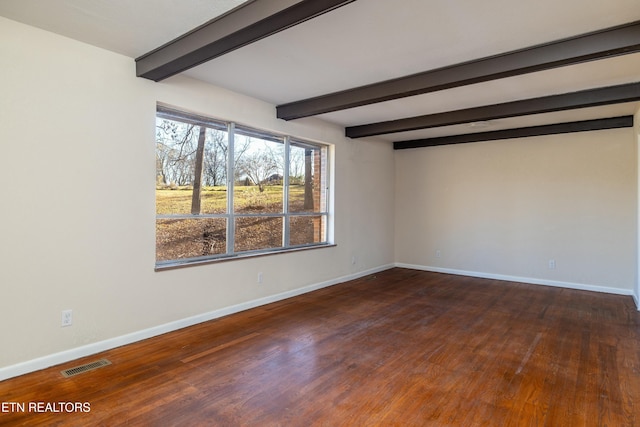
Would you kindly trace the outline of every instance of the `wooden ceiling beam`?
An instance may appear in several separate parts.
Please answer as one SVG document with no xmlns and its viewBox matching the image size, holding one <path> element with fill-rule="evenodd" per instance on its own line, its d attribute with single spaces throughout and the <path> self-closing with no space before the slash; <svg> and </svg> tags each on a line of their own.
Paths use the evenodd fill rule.
<svg viewBox="0 0 640 427">
<path fill-rule="evenodd" d="M 498 55 L 372 84 L 277 106 L 277 117 L 286 120 L 296 119 L 376 103 L 457 87 L 571 65 L 640 51 L 640 20 L 628 24 L 535 46 Z"/>
<path fill-rule="evenodd" d="M 349 127 L 345 128 L 345 136 L 352 138 L 357 138 L 423 129 L 498 119 L 599 106 L 636 101 L 640 100 L 640 82 L 633 83 L 536 98 L 433 114 L 408 118 Z"/>
<path fill-rule="evenodd" d="M 394 150 L 437 146 L 509 139 L 580 132 L 622 128 L 633 127 L 634 123 L 634 117 L 630 115 L 618 117 L 562 123 L 529 127 L 456 135 L 394 142 Z"/>
<path fill-rule="evenodd" d="M 203 25 L 136 59 L 136 76 L 159 81 L 249 44 L 355 1 L 349 0 L 253 0 Z"/>
</svg>

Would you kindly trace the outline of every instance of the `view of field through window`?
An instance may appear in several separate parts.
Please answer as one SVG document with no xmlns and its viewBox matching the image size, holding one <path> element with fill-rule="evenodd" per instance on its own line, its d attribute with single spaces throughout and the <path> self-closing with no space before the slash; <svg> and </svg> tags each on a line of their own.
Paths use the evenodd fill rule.
<svg viewBox="0 0 640 427">
<path fill-rule="evenodd" d="M 279 249 L 327 243 L 327 147 L 237 126 L 230 132 L 227 124 L 199 117 L 159 109 L 156 124 L 156 260 L 160 264 L 173 261 L 230 256 L 239 253 Z"/>
</svg>

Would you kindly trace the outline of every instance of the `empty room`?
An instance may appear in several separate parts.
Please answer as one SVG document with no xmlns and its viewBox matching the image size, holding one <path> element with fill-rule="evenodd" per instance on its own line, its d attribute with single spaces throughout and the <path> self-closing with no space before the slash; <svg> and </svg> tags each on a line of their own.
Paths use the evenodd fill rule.
<svg viewBox="0 0 640 427">
<path fill-rule="evenodd" d="M 0 106 L 2 211 L 0 215 L 0 425 L 377 426 L 630 426 L 640 424 L 640 282 L 639 278 L 640 6 L 637 0 L 566 0 L 562 1 L 364 0 L 0 0 Z"/>
</svg>

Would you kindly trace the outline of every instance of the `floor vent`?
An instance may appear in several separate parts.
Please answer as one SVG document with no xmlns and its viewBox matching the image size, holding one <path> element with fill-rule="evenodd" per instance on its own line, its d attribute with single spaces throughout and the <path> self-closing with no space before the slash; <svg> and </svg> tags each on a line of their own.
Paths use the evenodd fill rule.
<svg viewBox="0 0 640 427">
<path fill-rule="evenodd" d="M 110 361 L 106 359 L 100 359 L 100 360 L 83 365 L 61 371 L 62 375 L 68 378 L 79 374 L 97 369 L 104 366 L 111 365 Z"/>
</svg>

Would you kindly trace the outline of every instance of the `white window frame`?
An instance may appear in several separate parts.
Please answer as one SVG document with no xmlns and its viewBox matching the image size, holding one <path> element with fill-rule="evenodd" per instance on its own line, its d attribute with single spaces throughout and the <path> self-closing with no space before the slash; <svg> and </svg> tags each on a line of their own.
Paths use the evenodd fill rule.
<svg viewBox="0 0 640 427">
<path fill-rule="evenodd" d="M 226 260 L 332 246 L 331 238 L 333 226 L 331 212 L 331 167 L 333 162 L 330 144 L 309 141 L 309 140 L 257 129 L 249 126 L 241 125 L 236 122 L 219 120 L 191 113 L 162 104 L 157 105 L 156 118 L 164 119 L 222 130 L 225 125 L 228 141 L 226 165 L 227 169 L 227 196 L 225 213 L 178 214 L 156 214 L 156 220 L 167 219 L 194 219 L 221 218 L 226 220 L 226 253 L 179 259 L 156 261 L 156 270 L 161 270 Z M 282 139 L 284 144 L 283 197 L 283 208 L 281 213 L 242 213 L 234 211 L 235 177 L 235 165 L 233 159 L 235 150 L 236 128 L 267 137 Z M 308 144 L 310 148 L 325 150 L 322 158 L 323 166 L 320 184 L 324 190 L 321 205 L 324 209 L 319 211 L 289 212 L 290 156 L 292 140 L 296 146 Z M 283 218 L 282 246 L 278 247 L 235 252 L 235 219 L 249 217 L 263 218 L 268 217 Z M 295 217 L 306 217 L 321 217 L 324 224 L 324 241 L 297 245 L 290 245 L 290 218 Z"/>
</svg>

